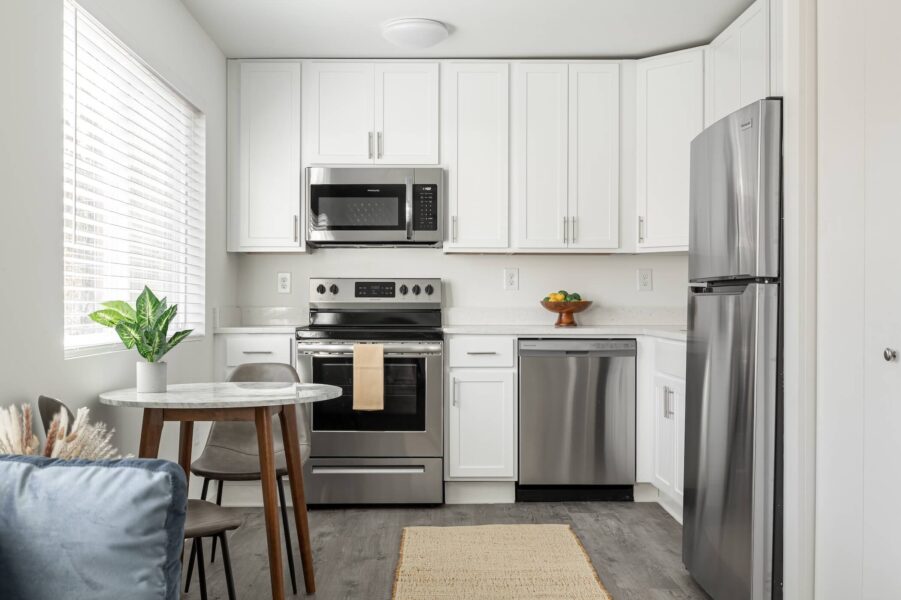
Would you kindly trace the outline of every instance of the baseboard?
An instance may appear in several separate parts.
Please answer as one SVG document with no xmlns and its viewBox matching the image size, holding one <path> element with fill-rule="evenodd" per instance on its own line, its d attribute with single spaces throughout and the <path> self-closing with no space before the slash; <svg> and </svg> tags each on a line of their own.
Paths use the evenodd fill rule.
<svg viewBox="0 0 901 600">
<path fill-rule="evenodd" d="M 656 487 L 649 483 L 636 483 L 633 488 L 633 492 L 634 502 L 658 502 L 660 493 Z"/>
<path fill-rule="evenodd" d="M 498 482 L 494 481 L 478 481 L 474 482 L 466 481 L 445 481 L 445 504 L 488 504 L 515 503 L 515 482 L 511 481 Z"/>
</svg>

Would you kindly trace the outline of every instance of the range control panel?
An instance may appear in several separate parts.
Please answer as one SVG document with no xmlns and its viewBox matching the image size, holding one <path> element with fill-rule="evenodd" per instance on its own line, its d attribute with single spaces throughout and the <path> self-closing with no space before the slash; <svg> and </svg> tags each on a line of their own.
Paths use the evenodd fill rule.
<svg viewBox="0 0 901 600">
<path fill-rule="evenodd" d="M 395 279 L 361 278 L 310 278 L 310 305 L 385 303 L 428 305 L 440 305 L 442 294 L 442 283 L 440 279 L 399 278 Z"/>
</svg>

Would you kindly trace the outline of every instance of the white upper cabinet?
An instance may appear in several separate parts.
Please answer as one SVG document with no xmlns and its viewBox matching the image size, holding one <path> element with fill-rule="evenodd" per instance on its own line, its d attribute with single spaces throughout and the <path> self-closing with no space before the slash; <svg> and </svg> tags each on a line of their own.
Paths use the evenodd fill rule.
<svg viewBox="0 0 901 600">
<path fill-rule="evenodd" d="M 229 107 L 228 130 L 229 196 L 228 251 L 271 251 L 302 250 L 300 169 L 301 161 L 301 66 L 299 62 L 282 61 L 278 62 L 231 61 L 229 65 Z"/>
<path fill-rule="evenodd" d="M 448 171 L 449 223 L 447 248 L 506 248 L 509 244 L 508 208 L 509 204 L 508 180 L 509 176 L 509 65 L 505 63 L 449 63 L 444 72 L 444 148 L 445 163 Z"/>
<path fill-rule="evenodd" d="M 533 249 L 610 249 L 618 247 L 619 181 L 619 65 L 614 63 L 523 63 L 516 66 L 514 90 L 514 197 L 516 201 L 517 247 Z"/>
<path fill-rule="evenodd" d="M 620 129 L 619 94 L 620 69 L 618 64 L 572 64 L 569 71 L 569 162 L 568 211 L 570 229 L 567 242 L 569 247 L 591 249 L 616 249 L 619 245 L 619 163 Z"/>
<path fill-rule="evenodd" d="M 307 106 L 307 145 L 310 164 L 355 164 L 378 163 L 405 164 L 438 164 L 438 63 L 358 63 L 313 61 L 307 67 L 304 87 Z"/>
<path fill-rule="evenodd" d="M 639 251 L 687 251 L 689 221 L 690 143 L 703 129 L 704 113 L 704 49 L 697 48 L 641 60 L 637 64 L 637 155 L 636 184 Z"/>
<path fill-rule="evenodd" d="M 438 90 L 438 63 L 379 63 L 374 65 L 375 73 L 375 104 L 376 162 L 392 164 L 438 164 L 439 111 Z"/>
<path fill-rule="evenodd" d="M 517 232 L 519 248 L 557 248 L 565 246 L 568 226 L 567 212 L 568 88 L 568 65 L 564 63 L 525 63 L 516 66 L 515 76 L 514 123 L 515 147 L 515 195 L 518 211 Z"/>
<path fill-rule="evenodd" d="M 735 21 L 708 46 L 706 58 L 706 98 L 705 123 L 709 125 L 748 104 L 767 97 L 770 91 L 769 78 L 770 55 L 769 30 L 769 0 L 757 0 Z"/>
</svg>

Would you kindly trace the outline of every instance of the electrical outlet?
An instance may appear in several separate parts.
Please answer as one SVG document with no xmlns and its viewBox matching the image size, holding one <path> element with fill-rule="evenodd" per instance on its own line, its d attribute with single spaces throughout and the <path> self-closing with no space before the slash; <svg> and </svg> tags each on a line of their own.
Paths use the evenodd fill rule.
<svg viewBox="0 0 901 600">
<path fill-rule="evenodd" d="M 648 292 L 653 290 L 653 269 L 648 268 L 637 269 L 637 289 L 641 292 Z"/>
<path fill-rule="evenodd" d="M 291 273 L 282 272 L 277 274 L 277 292 L 283 294 L 287 294 L 291 292 Z"/>
<path fill-rule="evenodd" d="M 515 291 L 519 289 L 519 273 L 518 268 L 505 268 L 503 272 L 504 279 L 503 280 L 503 289 L 506 291 Z"/>
</svg>

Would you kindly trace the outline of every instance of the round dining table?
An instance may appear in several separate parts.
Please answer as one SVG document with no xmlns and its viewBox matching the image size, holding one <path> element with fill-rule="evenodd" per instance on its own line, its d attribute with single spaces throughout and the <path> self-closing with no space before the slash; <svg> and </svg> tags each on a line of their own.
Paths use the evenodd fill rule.
<svg viewBox="0 0 901 600">
<path fill-rule="evenodd" d="M 274 600 L 285 598 L 276 488 L 276 469 L 272 430 L 272 416 L 278 415 L 282 431 L 293 507 L 298 533 L 305 585 L 308 595 L 316 592 L 307 511 L 303 485 L 296 405 L 328 400 L 342 395 L 341 388 L 325 384 L 265 383 L 230 382 L 226 383 L 171 384 L 164 393 L 138 393 L 134 387 L 100 394 L 101 404 L 144 409 L 139 449 L 139 458 L 157 458 L 163 426 L 166 421 L 180 422 L 179 461 L 189 481 L 194 421 L 248 421 L 256 423 L 272 594 Z"/>
</svg>

